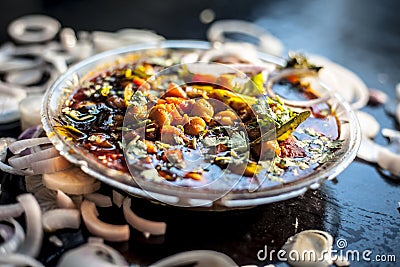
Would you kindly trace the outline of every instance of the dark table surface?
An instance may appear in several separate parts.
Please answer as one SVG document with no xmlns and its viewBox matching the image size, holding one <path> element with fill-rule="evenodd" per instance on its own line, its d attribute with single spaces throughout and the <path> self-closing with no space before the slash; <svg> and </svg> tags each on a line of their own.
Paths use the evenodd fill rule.
<svg viewBox="0 0 400 267">
<path fill-rule="evenodd" d="M 112 31 L 127 27 L 152 29 L 170 39 L 204 39 L 207 26 L 199 21 L 199 13 L 206 8 L 214 9 L 217 19 L 245 19 L 262 26 L 280 39 L 288 50 L 300 50 L 325 56 L 357 73 L 370 88 L 377 88 L 387 93 L 390 98 L 396 98 L 395 86 L 400 80 L 400 2 L 395 0 L 374 1 L 370 0 L 277 1 L 161 1 L 105 1 L 51 0 L 37 1 L 14 0 L 0 2 L 0 42 L 7 41 L 6 26 L 14 19 L 24 14 L 41 13 L 55 17 L 64 25 L 79 30 L 105 30 Z M 397 262 L 352 262 L 352 266 L 400 266 L 400 214 L 397 206 L 400 201 L 400 183 L 380 175 L 375 166 L 356 160 L 334 181 L 326 182 L 321 188 L 294 199 L 278 203 L 257 207 L 251 210 L 214 213 L 187 211 L 152 205 L 144 201 L 137 201 L 136 209 L 155 218 L 167 221 L 169 228 L 164 240 L 146 240 L 136 233 L 127 244 L 114 244 L 132 263 L 146 265 L 173 253 L 194 249 L 212 249 L 226 253 L 240 265 L 249 264 L 266 265 L 269 261 L 259 261 L 256 254 L 267 245 L 269 249 L 279 249 L 289 236 L 306 229 L 320 229 L 329 232 L 336 240 L 343 239 L 348 243 L 344 250 L 372 251 L 371 260 L 377 255 L 395 255 Z M 383 128 L 398 128 L 394 118 L 388 116 L 382 106 L 362 109 L 375 116 Z M 19 134 L 16 128 L 1 132 L 1 136 Z M 386 141 L 380 134 L 376 140 L 383 145 Z M 286 263 L 275 263 L 279 266 L 287 266 Z"/>
</svg>

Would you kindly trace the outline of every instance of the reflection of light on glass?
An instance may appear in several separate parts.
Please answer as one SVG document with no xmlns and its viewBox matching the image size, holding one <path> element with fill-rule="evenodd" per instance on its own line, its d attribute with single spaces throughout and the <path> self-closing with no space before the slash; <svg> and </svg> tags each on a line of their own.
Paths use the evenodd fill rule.
<svg viewBox="0 0 400 267">
<path fill-rule="evenodd" d="M 209 24 L 210 23 L 215 19 L 215 12 L 211 9 L 205 9 L 200 13 L 199 17 L 201 22 L 205 24 Z"/>
</svg>

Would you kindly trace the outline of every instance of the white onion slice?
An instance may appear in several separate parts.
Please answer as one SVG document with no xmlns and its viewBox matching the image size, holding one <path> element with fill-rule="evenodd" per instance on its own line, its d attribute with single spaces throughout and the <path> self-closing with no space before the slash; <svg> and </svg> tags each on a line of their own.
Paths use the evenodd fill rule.
<svg viewBox="0 0 400 267">
<path fill-rule="evenodd" d="M 22 207 L 19 203 L 15 203 L 17 204 L 0 205 L 0 220 L 4 220 L 10 218 L 19 217 L 23 212 L 24 211 Z"/>
<path fill-rule="evenodd" d="M 17 266 L 44 267 L 44 265 L 35 259 L 27 255 L 21 254 L 7 254 L 7 256 L 5 257 L 0 257 L 0 265 L 5 266 L 13 266 L 15 267 Z"/>
<path fill-rule="evenodd" d="M 4 137 L 0 138 L 0 160 L 1 162 L 5 162 L 5 158 L 6 160 L 8 146 L 12 143 L 15 142 L 16 139 L 7 137 L 8 138 L 2 138 Z"/>
<path fill-rule="evenodd" d="M 83 245 L 77 248 L 70 250 L 63 255 L 59 261 L 57 267 L 85 266 L 86 267 L 109 267 L 124 266 L 128 266 L 128 264 L 124 258 L 119 252 L 112 248 L 104 244 L 97 242 L 92 242 Z"/>
<path fill-rule="evenodd" d="M 142 232 L 146 235 L 146 233 L 148 233 L 154 235 L 164 235 L 166 231 L 167 226 L 165 222 L 156 222 L 148 220 L 147 220 L 136 215 L 131 209 L 131 199 L 127 197 L 124 201 L 123 204 L 123 210 L 124 216 L 128 223 L 134 228 Z"/>
<path fill-rule="evenodd" d="M 0 244 L 0 255 L 3 254 L 7 254 L 15 252 L 18 248 L 21 243 L 25 238 L 25 234 L 22 227 L 16 220 L 12 219 L 8 219 L 4 221 L 6 221 L 12 224 L 14 229 L 12 237 L 7 238 L 7 237 L 2 236 L 3 240 L 5 240 L 4 242 Z"/>
<path fill-rule="evenodd" d="M 110 207 L 112 206 L 112 202 L 110 197 L 99 193 L 92 193 L 84 196 L 84 198 L 92 202 L 94 202 L 97 207 Z"/>
<path fill-rule="evenodd" d="M 278 81 L 288 76 L 317 76 L 317 72 L 312 70 L 306 69 L 285 69 L 274 75 L 269 78 L 266 88 L 266 93 L 272 98 L 276 97 L 275 93 L 272 89 L 273 84 Z M 286 105 L 297 107 L 308 107 L 313 106 L 320 103 L 326 102 L 330 97 L 330 92 L 316 99 L 307 100 L 303 101 L 291 100 L 285 99 L 285 96 L 278 96 L 283 100 Z"/>
<path fill-rule="evenodd" d="M 100 187 L 100 182 L 94 178 L 84 173 L 77 167 L 72 168 L 68 169 L 58 172 L 51 173 L 47 173 L 43 174 L 43 184 L 48 188 L 54 190 L 60 190 L 67 194 L 74 195 L 88 194 L 97 191 Z"/>
<path fill-rule="evenodd" d="M 365 112 L 361 111 L 356 111 L 356 115 L 361 127 L 361 130 L 362 134 L 369 138 L 373 138 L 378 134 L 380 129 L 380 125 L 378 121 L 371 115 Z"/>
<path fill-rule="evenodd" d="M 399 177 L 400 177 L 400 163 L 399 165 L 400 159 L 400 155 L 394 153 L 388 149 L 384 148 L 386 149 L 382 149 L 378 152 L 377 163 L 381 168 L 388 171 L 393 175 Z"/>
<path fill-rule="evenodd" d="M 33 171 L 27 170 L 22 170 L 16 169 L 13 167 L 6 164 L 1 161 L 0 162 L 0 170 L 4 172 L 16 175 L 23 176 L 27 176 L 34 175 Z"/>
<path fill-rule="evenodd" d="M 72 229 L 78 229 L 80 225 L 81 222 L 80 217 L 80 211 L 75 209 L 55 209 L 47 211 L 43 215 L 43 227 L 46 232 L 52 232 L 61 229 L 69 228 Z"/>
<path fill-rule="evenodd" d="M 129 238 L 130 230 L 128 225 L 114 225 L 106 223 L 102 221 L 97 218 L 98 214 L 95 204 L 92 201 L 84 200 L 81 205 L 81 212 L 83 220 L 89 232 L 96 236 L 102 237 L 104 240 L 117 242 L 120 241 L 127 241 Z"/>
<path fill-rule="evenodd" d="M 198 267 L 207 267 L 211 266 L 216 267 L 227 267 L 238 266 L 231 258 L 224 254 L 219 252 L 206 250 L 197 250 L 193 251 L 189 251 L 180 253 L 170 256 L 155 263 L 150 265 L 153 267 L 164 267 L 194 265 Z"/>
<path fill-rule="evenodd" d="M 369 162 L 376 163 L 378 159 L 379 152 L 385 148 L 376 143 L 367 137 L 363 135 L 361 140 L 361 144 L 359 149 L 357 152 L 357 157 L 361 159 Z"/>
<path fill-rule="evenodd" d="M 50 140 L 46 137 L 42 137 L 40 138 L 26 139 L 17 141 L 11 144 L 10 143 L 9 150 L 14 154 L 18 154 L 24 150 L 31 147 L 41 145 L 50 143 Z"/>
<path fill-rule="evenodd" d="M 65 209 L 75 209 L 76 207 L 73 201 L 70 197 L 60 190 L 57 190 L 57 195 L 56 200 L 58 208 Z"/>
<path fill-rule="evenodd" d="M 35 174 L 53 173 L 56 172 L 64 170 L 71 166 L 72 164 L 63 157 L 62 156 L 58 156 L 58 157 L 48 159 L 39 161 L 32 163 L 32 169 Z"/>
<path fill-rule="evenodd" d="M 59 155 L 58 151 L 53 147 L 46 149 L 36 153 L 20 157 L 18 156 L 14 156 L 8 159 L 9 164 L 13 167 L 17 169 L 23 169 L 28 168 L 32 166 L 32 163 L 43 160 L 49 159 L 55 157 Z"/>
<path fill-rule="evenodd" d="M 332 259 L 333 259 L 331 254 L 332 252 L 333 238 L 329 233 L 323 231 L 317 230 L 307 230 L 299 233 L 293 236 L 289 237 L 285 244 L 283 245 L 282 249 L 288 253 L 295 251 L 303 255 L 307 252 L 311 252 L 315 255 L 318 260 L 318 266 L 325 267 L 331 266 L 333 264 Z M 288 261 L 291 266 L 309 266 L 310 261 L 306 258 L 296 258 L 298 259 L 289 258 Z"/>
<path fill-rule="evenodd" d="M 35 197 L 31 194 L 22 194 L 17 197 L 18 202 L 19 201 L 25 212 L 26 226 L 26 238 L 24 243 L 19 247 L 18 251 L 23 254 L 34 257 L 38 256 L 41 247 L 43 235 L 42 222 L 42 215 L 40 207 Z"/>
<path fill-rule="evenodd" d="M 322 76 L 322 80 L 328 84 L 332 88 L 344 97 L 346 101 L 348 101 L 354 111 L 363 107 L 367 104 L 369 99 L 368 88 L 362 80 L 355 73 L 344 67 L 321 56 L 313 55 L 309 55 L 309 61 L 324 67 L 321 74 Z M 326 79 L 326 72 L 330 78 Z"/>
</svg>

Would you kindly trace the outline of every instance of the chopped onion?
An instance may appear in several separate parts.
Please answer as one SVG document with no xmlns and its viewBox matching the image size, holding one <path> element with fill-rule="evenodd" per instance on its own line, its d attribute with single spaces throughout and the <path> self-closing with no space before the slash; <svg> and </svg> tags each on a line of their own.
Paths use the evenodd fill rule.
<svg viewBox="0 0 400 267">
<path fill-rule="evenodd" d="M 126 241 L 129 239 L 130 231 L 128 225 L 114 225 L 106 223 L 101 221 L 97 218 L 98 214 L 95 204 L 92 201 L 84 200 L 81 205 L 81 211 L 83 220 L 89 232 L 96 236 L 102 237 L 104 240 L 117 242 L 118 241 Z"/>
<path fill-rule="evenodd" d="M 52 232 L 61 229 L 69 228 L 72 229 L 78 229 L 80 225 L 81 220 L 80 219 L 80 214 L 79 210 L 73 209 L 54 209 L 48 211 L 43 214 L 43 227 L 46 232 Z"/>
<path fill-rule="evenodd" d="M 43 174 L 43 184 L 48 188 L 54 190 L 60 190 L 67 194 L 76 195 L 87 194 L 92 193 L 96 191 L 100 188 L 100 182 L 94 178 L 84 173 L 77 167 L 72 168 L 68 169 L 58 172 L 51 173 L 47 173 Z"/>
<path fill-rule="evenodd" d="M 84 198 L 90 201 L 94 202 L 97 207 L 111 207 L 112 205 L 111 197 L 103 195 L 99 193 L 92 193 L 84 196 Z"/>
<path fill-rule="evenodd" d="M 50 140 L 46 137 L 42 137 L 40 138 L 26 139 L 17 141 L 11 144 L 10 143 L 9 150 L 14 154 L 18 154 L 22 152 L 24 150 L 31 147 L 50 143 Z"/>
<path fill-rule="evenodd" d="M 14 229 L 10 229 L 11 231 L 10 236 L 4 234 L 8 231 L 3 228 L 5 227 L 9 227 L 8 225 L 2 224 L 0 222 L 0 235 L 4 241 L 0 245 L 0 255 L 3 254 L 7 254 L 12 253 L 16 251 L 20 244 L 25 238 L 25 234 L 22 227 L 21 226 L 17 221 L 11 218 L 12 219 L 3 220 L 12 224 Z"/>
<path fill-rule="evenodd" d="M 27 255 L 21 254 L 7 254 L 7 256 L 5 257 L 0 257 L 0 263 L 2 266 L 5 265 L 10 266 L 8 265 L 15 266 L 21 266 L 40 267 L 44 267 L 44 265 L 35 259 Z"/>
<path fill-rule="evenodd" d="M 71 166 L 71 163 L 61 156 L 57 156 L 59 157 L 49 158 L 51 159 L 42 160 L 32 163 L 32 169 L 35 174 L 53 173 L 56 172 L 64 170 Z"/>
<path fill-rule="evenodd" d="M 83 245 L 77 248 L 70 250 L 63 255 L 58 263 L 57 267 L 83 266 L 88 267 L 101 267 L 124 266 L 128 266 L 128 264 L 124 258 L 119 252 L 112 248 L 102 243 L 96 242 L 92 242 Z"/>
<path fill-rule="evenodd" d="M 153 267 L 160 267 L 181 266 L 192 265 L 194 262 L 196 266 L 206 266 L 223 267 L 227 267 L 238 266 L 231 258 L 224 254 L 219 252 L 206 250 L 197 250 L 193 251 L 189 251 L 180 253 L 170 256 L 155 263 L 150 265 Z"/>
<path fill-rule="evenodd" d="M 24 211 L 22 207 L 19 203 L 16 204 L 0 205 L 0 220 L 4 220 L 10 218 L 19 217 L 23 212 Z"/>
<path fill-rule="evenodd" d="M 121 208 L 122 205 L 125 197 L 121 194 L 115 190 L 112 191 L 113 199 L 113 203 L 119 208 Z"/>
<path fill-rule="evenodd" d="M 38 256 L 41 247 L 43 235 L 42 223 L 42 219 L 40 207 L 35 197 L 31 194 L 24 194 L 17 196 L 17 201 L 19 201 L 25 212 L 26 230 L 26 238 L 24 243 L 19 247 L 18 251 L 23 254 L 34 257 Z"/>
<path fill-rule="evenodd" d="M 131 209 L 131 199 L 126 197 L 123 203 L 123 210 L 124 216 L 128 223 L 134 228 L 142 232 L 146 235 L 146 233 L 148 233 L 154 235 L 164 235 L 166 231 L 167 226 L 165 222 L 156 222 L 148 220 L 147 220 L 136 215 Z"/>
<path fill-rule="evenodd" d="M 39 152 L 20 157 L 18 156 L 14 156 L 8 159 L 9 164 L 13 167 L 17 169 L 21 169 L 30 168 L 32 165 L 32 163 L 39 161 L 48 159 L 59 156 L 59 154 L 57 150 L 53 147 L 46 149 Z"/>
<path fill-rule="evenodd" d="M 57 195 L 56 200 L 58 208 L 65 209 L 75 209 L 76 207 L 73 201 L 70 197 L 60 190 L 57 190 Z"/>
</svg>

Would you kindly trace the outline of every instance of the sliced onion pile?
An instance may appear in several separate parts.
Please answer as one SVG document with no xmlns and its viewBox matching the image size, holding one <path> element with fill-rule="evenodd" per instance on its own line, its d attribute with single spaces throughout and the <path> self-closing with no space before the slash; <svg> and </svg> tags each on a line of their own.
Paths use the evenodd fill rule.
<svg viewBox="0 0 400 267">
<path fill-rule="evenodd" d="M 27 176 L 64 170 L 71 165 L 64 157 L 60 156 L 57 150 L 53 147 L 42 150 L 39 146 L 43 145 L 50 144 L 50 140 L 46 137 L 41 137 L 37 138 L 25 139 L 11 143 L 8 147 L 9 151 L 15 155 L 10 157 L 8 161 L 9 165 L 8 165 L 0 161 L 0 169 L 6 172 L 17 175 Z M 26 149 L 30 149 L 31 154 L 23 154 Z"/>
</svg>

